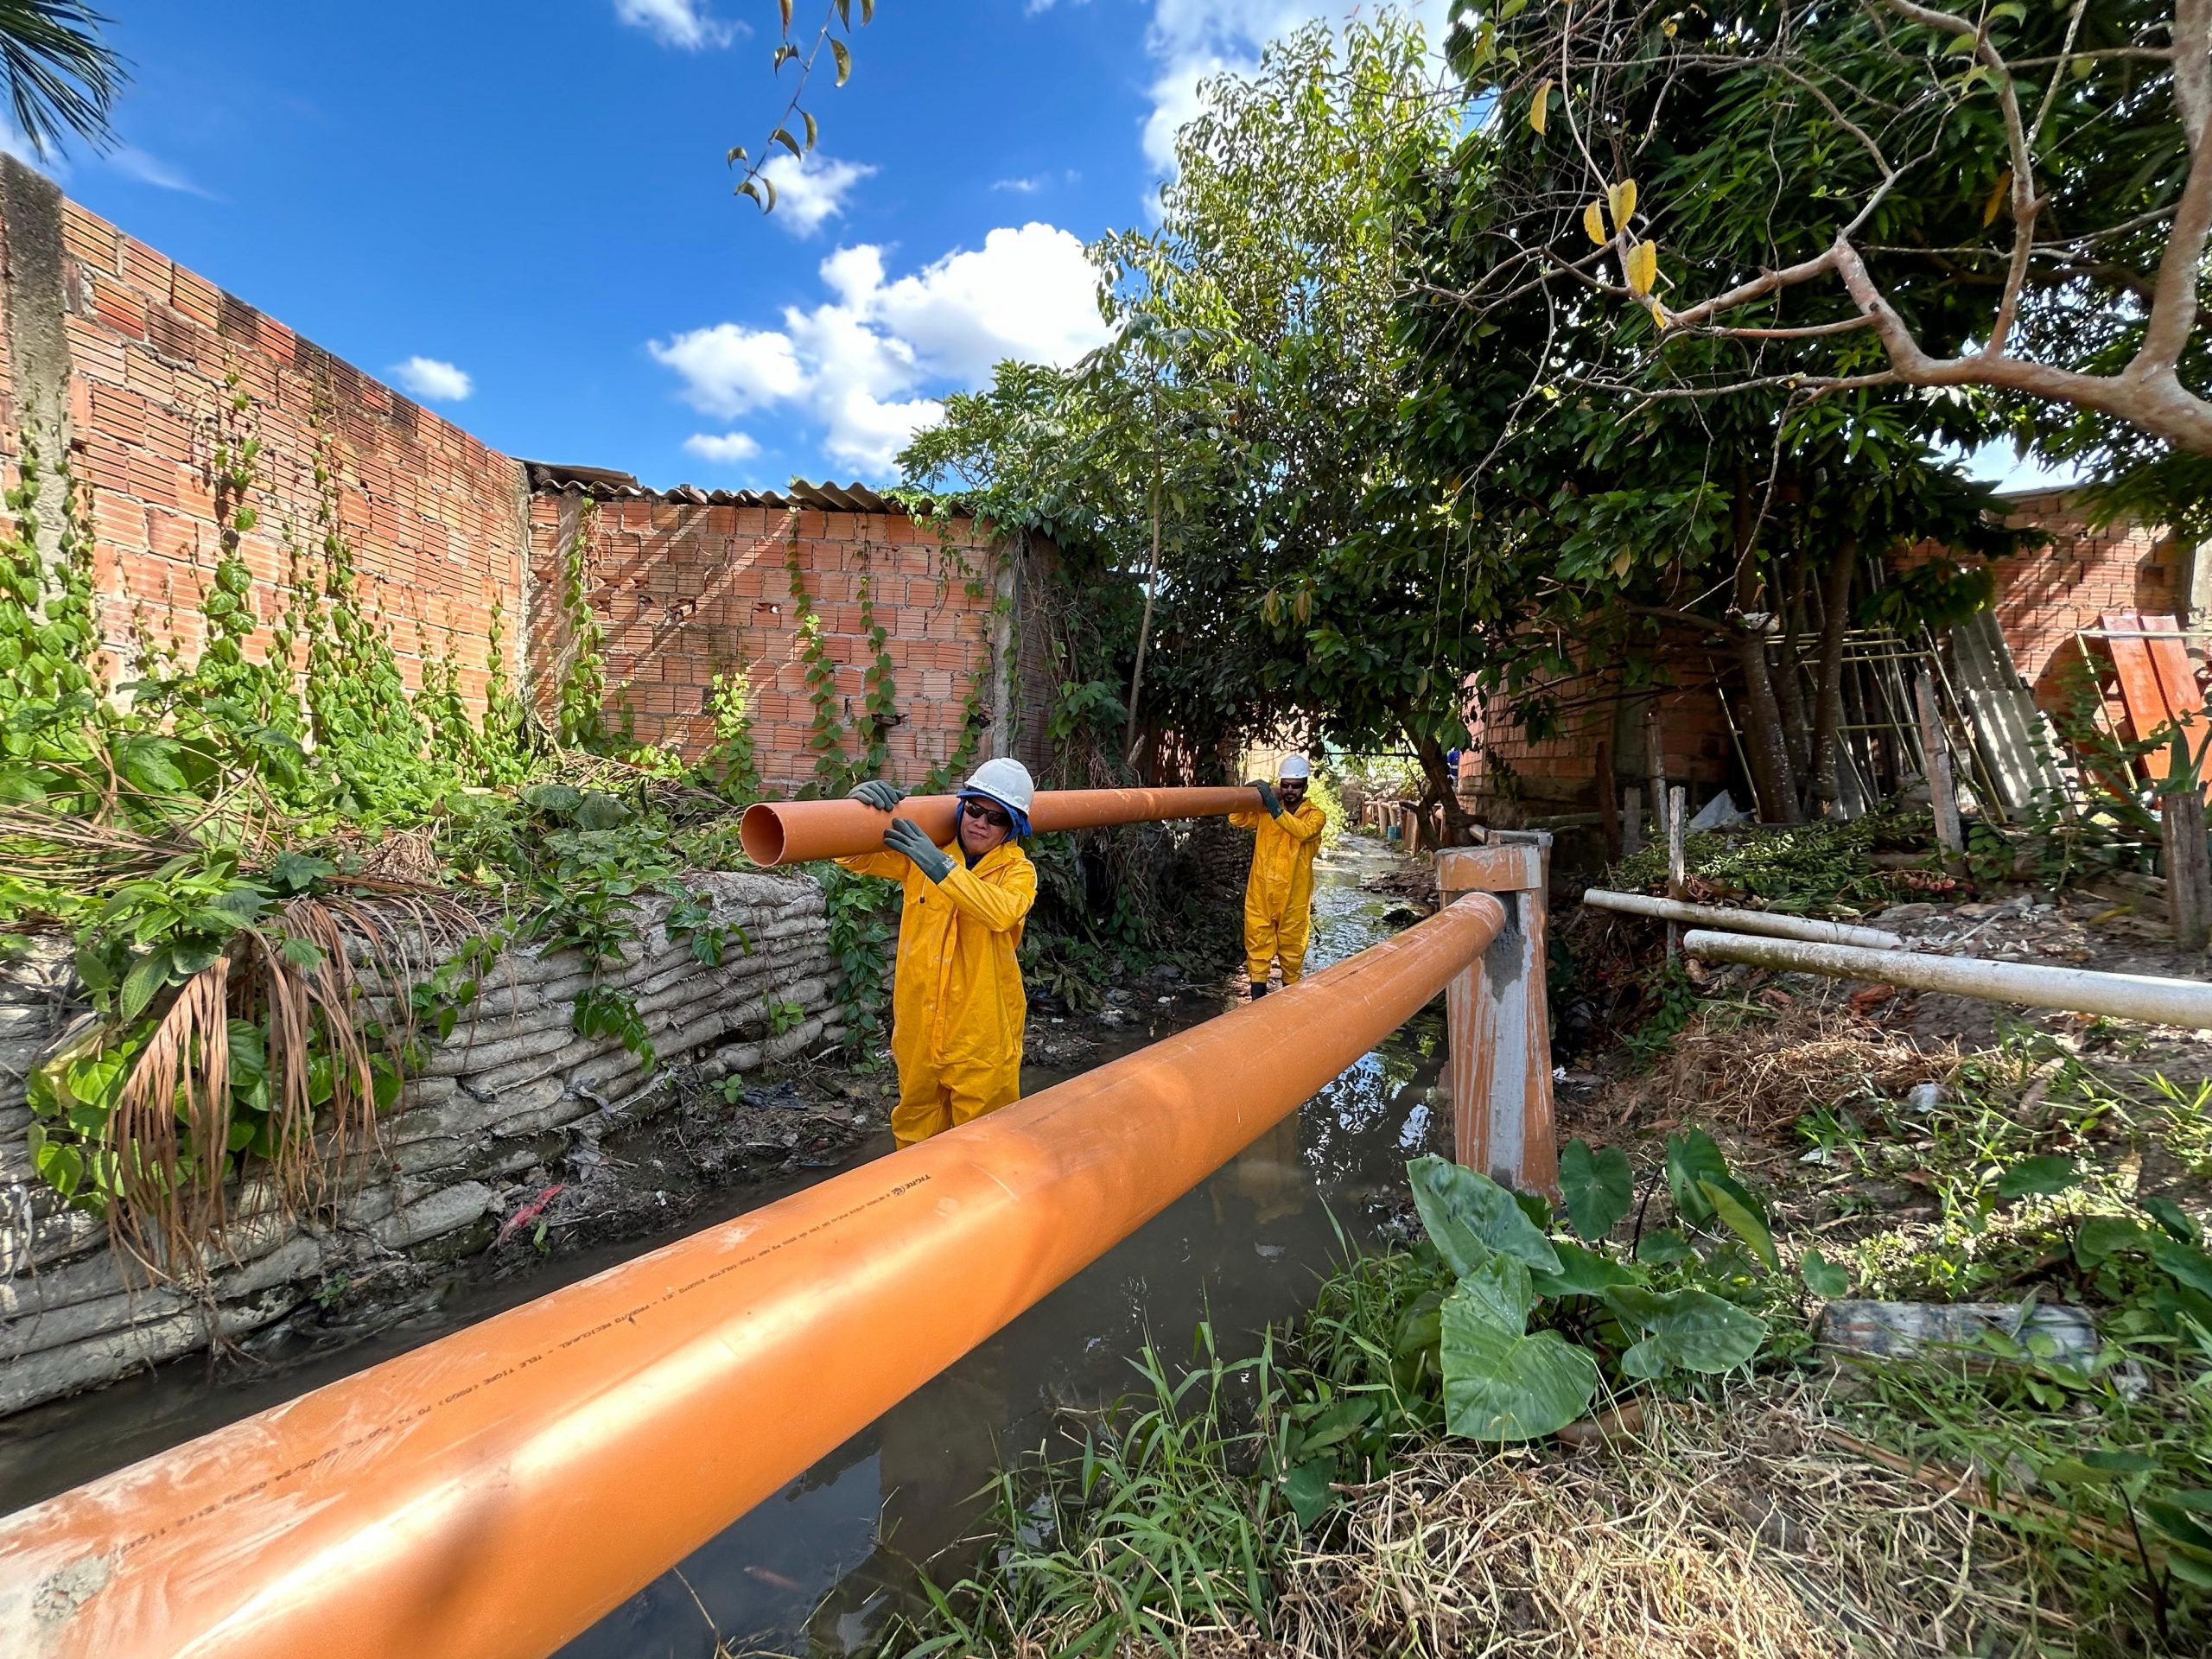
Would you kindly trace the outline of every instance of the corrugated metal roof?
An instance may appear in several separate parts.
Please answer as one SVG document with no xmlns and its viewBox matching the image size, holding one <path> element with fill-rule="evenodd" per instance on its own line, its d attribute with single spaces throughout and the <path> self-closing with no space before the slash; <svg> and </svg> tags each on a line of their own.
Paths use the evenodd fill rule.
<svg viewBox="0 0 2212 1659">
<path fill-rule="evenodd" d="M 781 510 L 798 506 L 839 512 L 906 513 L 906 506 L 857 482 L 842 486 L 794 480 L 787 493 L 745 491 L 708 491 L 686 483 L 664 491 L 644 487 L 634 475 L 603 468 L 524 461 L 531 492 L 585 495 L 599 500 L 631 499 L 662 500 L 690 505 L 758 506 Z"/>
</svg>

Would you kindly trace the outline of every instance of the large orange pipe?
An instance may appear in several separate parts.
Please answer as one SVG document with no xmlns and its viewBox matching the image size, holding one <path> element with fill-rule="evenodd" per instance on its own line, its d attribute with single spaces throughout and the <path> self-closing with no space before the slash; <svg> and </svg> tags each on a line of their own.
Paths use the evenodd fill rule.
<svg viewBox="0 0 2212 1659">
<path fill-rule="evenodd" d="M 1503 921 L 1497 900 L 1478 893 L 1392 939 L 1291 988 L 981 1119 L 0 1521 L 0 1650 L 16 1659 L 540 1658 L 626 1599 L 1159 1212 L 1315 1093 L 1483 954 Z"/>
<path fill-rule="evenodd" d="M 856 801 L 757 803 L 746 810 L 740 824 L 745 854 L 756 865 L 766 867 L 863 854 L 881 849 L 887 815 Z M 1257 791 L 1241 785 L 1227 786 L 1039 791 L 1028 810 L 1033 830 L 1046 833 L 1144 822 L 1220 816 L 1259 806 Z M 950 841 L 954 830 L 956 796 L 908 797 L 893 816 L 916 820 L 939 845 Z"/>
</svg>

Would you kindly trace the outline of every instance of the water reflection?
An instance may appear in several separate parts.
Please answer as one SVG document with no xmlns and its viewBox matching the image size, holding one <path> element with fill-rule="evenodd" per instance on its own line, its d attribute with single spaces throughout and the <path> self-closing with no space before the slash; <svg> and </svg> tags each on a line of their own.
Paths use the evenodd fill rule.
<svg viewBox="0 0 2212 1659">
<path fill-rule="evenodd" d="M 1299 1311 L 1338 1250 L 1332 1215 L 1356 1238 L 1446 1115 L 1431 1111 L 1445 1046 L 1440 1002 L 1165 1213 L 767 1503 L 565 1649 L 565 1659 L 712 1659 L 717 1634 L 737 1653 L 844 1654 L 863 1645 L 900 1599 L 914 1594 L 915 1565 L 948 1551 L 972 1525 L 976 1495 L 1008 1456 L 1044 1445 L 1063 1411 L 1095 1408 L 1132 1384 L 1129 1359 L 1150 1336 L 1173 1357 L 1188 1352 L 1198 1321 L 1210 1319 L 1227 1353 L 1249 1352 L 1252 1332 Z M 1357 843 L 1325 855 L 1317 874 L 1313 965 L 1325 966 L 1377 941 L 1388 903 L 1358 889 L 1358 878 L 1387 861 Z M 957 1553 L 937 1564 L 938 1577 L 960 1569 Z M 1031 1090 L 1053 1078 L 1025 1078 Z"/>
</svg>

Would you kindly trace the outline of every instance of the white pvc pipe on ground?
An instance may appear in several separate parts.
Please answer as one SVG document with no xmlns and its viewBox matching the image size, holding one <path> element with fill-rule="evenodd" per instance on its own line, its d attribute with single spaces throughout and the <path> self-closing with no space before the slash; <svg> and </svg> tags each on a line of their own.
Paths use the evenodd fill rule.
<svg viewBox="0 0 2212 1659">
<path fill-rule="evenodd" d="M 1809 972 L 1880 984 L 2183 1027 L 2212 1029 L 2212 983 L 2200 981 L 2107 973 L 2036 964 L 1994 962 L 1758 938 L 1697 929 L 1683 939 L 1685 951 L 1701 959 L 1742 963 L 1780 971 Z"/>
<path fill-rule="evenodd" d="M 1822 920 L 1694 903 L 1638 893 L 1592 888 L 1583 894 L 1582 904 L 1599 908 L 1683 924 L 1706 924 L 1732 931 L 1808 942 L 1852 945 L 1877 950 L 1902 949 L 1904 939 L 1886 931 Z"/>
</svg>

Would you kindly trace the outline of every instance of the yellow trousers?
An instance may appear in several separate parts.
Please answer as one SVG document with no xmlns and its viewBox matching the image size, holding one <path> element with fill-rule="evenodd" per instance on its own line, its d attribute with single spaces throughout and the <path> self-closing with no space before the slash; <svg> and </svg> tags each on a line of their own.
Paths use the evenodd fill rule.
<svg viewBox="0 0 2212 1659">
<path fill-rule="evenodd" d="M 1020 1096 L 1019 1056 L 1011 1068 L 963 1067 L 950 1079 L 940 1070 L 922 1065 L 899 1066 L 900 1095 L 891 1114 L 890 1124 L 898 1145 L 901 1149 L 1014 1103 Z"/>
<path fill-rule="evenodd" d="M 1311 906 L 1301 906 L 1288 915 L 1272 918 L 1248 904 L 1245 918 L 1245 944 L 1249 977 L 1254 983 L 1265 983 L 1275 962 L 1280 961 L 1284 985 L 1294 984 L 1302 977 L 1311 933 Z"/>
</svg>

